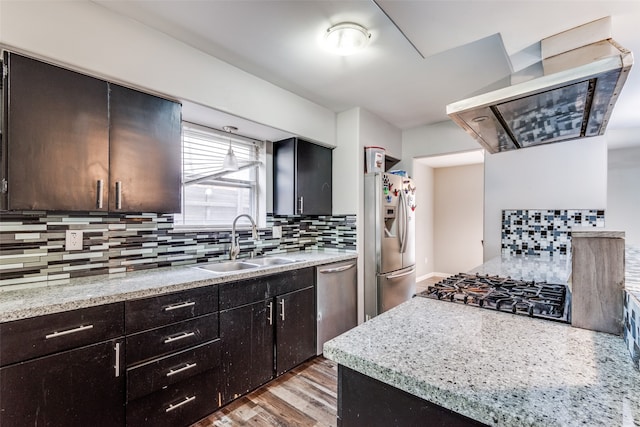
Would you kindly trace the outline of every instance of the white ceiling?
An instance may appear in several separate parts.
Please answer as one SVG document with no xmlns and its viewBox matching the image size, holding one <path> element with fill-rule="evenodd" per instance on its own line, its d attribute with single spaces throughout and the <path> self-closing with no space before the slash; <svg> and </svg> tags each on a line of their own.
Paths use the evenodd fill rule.
<svg viewBox="0 0 640 427">
<path fill-rule="evenodd" d="M 447 103 L 505 85 L 511 72 L 519 70 L 539 60 L 539 41 L 546 37 L 605 16 L 612 16 L 612 36 L 621 46 L 640 53 L 640 1 L 551 1 L 547 0 L 521 1 L 471 0 L 466 1 L 396 0 L 376 0 L 382 11 L 373 0 L 161 0 L 93 0 L 98 4 L 143 23 L 279 86 L 337 112 L 360 106 L 402 129 L 448 120 L 444 110 Z M 371 31 L 372 39 L 367 50 L 349 57 L 334 56 L 321 48 L 318 42 L 327 28 L 343 21 L 359 22 Z M 612 116 L 608 129 L 640 128 L 640 64 L 632 69 Z M 425 58 L 417 52 L 393 23 L 392 19 Z"/>
</svg>

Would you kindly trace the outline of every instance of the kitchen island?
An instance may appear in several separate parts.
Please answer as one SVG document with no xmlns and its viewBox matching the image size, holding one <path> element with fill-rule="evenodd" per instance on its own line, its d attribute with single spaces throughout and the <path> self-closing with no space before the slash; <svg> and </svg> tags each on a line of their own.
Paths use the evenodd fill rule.
<svg viewBox="0 0 640 427">
<path fill-rule="evenodd" d="M 640 426 L 640 373 L 634 367 L 623 340 L 617 336 L 575 328 L 567 324 L 488 310 L 452 303 L 417 297 L 326 343 L 323 355 L 339 364 L 341 369 L 351 370 L 428 402 L 484 424 L 499 426 Z M 339 414 L 347 409 L 341 402 L 345 398 L 339 393 Z M 372 408 L 380 405 L 370 402 Z"/>
</svg>

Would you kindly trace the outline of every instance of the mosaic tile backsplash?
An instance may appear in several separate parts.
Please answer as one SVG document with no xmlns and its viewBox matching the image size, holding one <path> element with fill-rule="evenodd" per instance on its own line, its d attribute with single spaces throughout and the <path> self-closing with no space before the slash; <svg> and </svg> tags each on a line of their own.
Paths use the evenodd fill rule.
<svg viewBox="0 0 640 427">
<path fill-rule="evenodd" d="M 11 212 L 0 215 L 0 291 L 48 284 L 68 283 L 69 278 L 102 274 L 119 274 L 128 271 L 213 261 L 228 258 L 231 231 L 174 231 L 172 215 L 143 214 L 69 213 L 35 212 Z M 267 228 L 259 229 L 259 239 L 252 242 L 250 230 L 239 230 L 241 252 L 239 258 L 309 249 L 333 249 L 356 250 L 356 215 L 329 216 L 281 216 L 267 215 Z M 65 232 L 69 229 L 83 230 L 83 251 L 65 251 Z M 272 225 L 282 226 L 282 238 L 273 238 Z"/>
<path fill-rule="evenodd" d="M 571 228 L 576 227 L 605 227 L 604 210 L 568 210 L 502 210 L 502 222 L 501 247 L 503 255 L 522 255 L 543 256 L 566 255 L 570 254 L 571 240 Z"/>
<path fill-rule="evenodd" d="M 623 336 L 636 368 L 640 370 L 640 246 L 627 245 L 625 249 L 625 285 L 624 318 Z"/>
</svg>

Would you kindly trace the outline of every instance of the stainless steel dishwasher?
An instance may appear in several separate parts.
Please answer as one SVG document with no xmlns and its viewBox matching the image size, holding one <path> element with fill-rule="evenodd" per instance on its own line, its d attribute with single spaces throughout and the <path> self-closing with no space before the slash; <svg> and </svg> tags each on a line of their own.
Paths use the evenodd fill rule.
<svg viewBox="0 0 640 427">
<path fill-rule="evenodd" d="M 322 354 L 324 343 L 357 325 L 357 259 L 318 266 L 316 270 L 317 300 L 317 355 Z"/>
</svg>

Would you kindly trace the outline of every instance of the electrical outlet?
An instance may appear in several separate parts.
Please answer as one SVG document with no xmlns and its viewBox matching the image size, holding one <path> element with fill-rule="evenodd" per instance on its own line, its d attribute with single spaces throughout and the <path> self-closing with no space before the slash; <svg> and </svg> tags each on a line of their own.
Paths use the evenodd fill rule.
<svg viewBox="0 0 640 427">
<path fill-rule="evenodd" d="M 272 232 L 273 238 L 281 238 L 282 236 L 282 226 L 273 226 L 272 228 Z"/>
<path fill-rule="evenodd" d="M 74 250 L 83 250 L 83 230 L 66 230 L 65 243 L 65 250 L 69 251 Z"/>
</svg>

